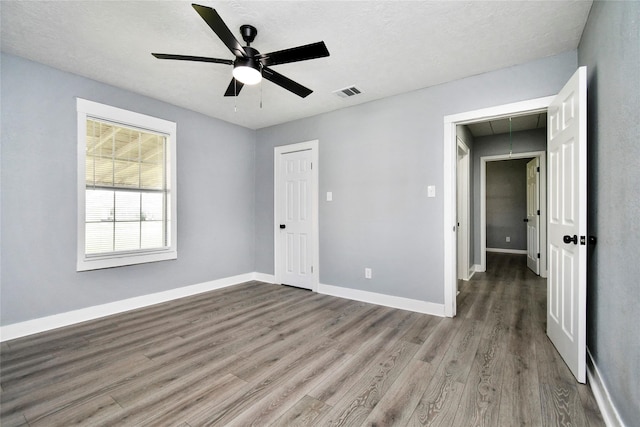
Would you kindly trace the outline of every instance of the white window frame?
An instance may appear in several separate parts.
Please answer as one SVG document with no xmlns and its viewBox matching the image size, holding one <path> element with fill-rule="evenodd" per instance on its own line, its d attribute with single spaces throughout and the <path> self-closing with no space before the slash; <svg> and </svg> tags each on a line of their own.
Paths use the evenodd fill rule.
<svg viewBox="0 0 640 427">
<path fill-rule="evenodd" d="M 77 98 L 77 132 L 78 138 L 77 163 L 78 167 L 77 184 L 77 271 L 84 271 L 169 260 L 177 258 L 177 220 L 176 149 L 176 123 L 150 116 L 79 98 Z M 95 119 L 147 130 L 166 135 L 166 165 L 167 199 L 168 207 L 166 220 L 168 225 L 167 247 L 160 249 L 139 250 L 127 253 L 85 254 L 85 209 L 86 179 L 85 175 L 86 165 L 86 125 L 87 119 Z"/>
</svg>

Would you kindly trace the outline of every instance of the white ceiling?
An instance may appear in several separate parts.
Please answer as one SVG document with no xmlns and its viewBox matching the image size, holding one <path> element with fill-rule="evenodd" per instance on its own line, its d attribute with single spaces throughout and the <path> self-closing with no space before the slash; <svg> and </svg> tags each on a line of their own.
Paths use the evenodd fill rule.
<svg viewBox="0 0 640 427">
<path fill-rule="evenodd" d="M 222 96 L 231 78 L 232 67 L 227 65 L 154 59 L 150 53 L 157 52 L 233 59 L 232 55 L 187 1 L 4 1 L 0 2 L 2 51 L 20 56 L 250 128 L 256 129 L 322 113 L 486 72 L 575 49 L 579 42 L 592 1 L 214 1 L 195 2 L 215 8 L 240 41 L 239 26 L 248 23 L 258 28 L 258 34 L 252 46 L 265 53 L 324 40 L 330 52 L 330 57 L 272 67 L 277 71 L 315 91 L 303 99 L 269 82 L 257 87 L 245 87 L 237 100 Z M 364 93 L 350 98 L 339 98 L 332 91 L 356 84 Z"/>
</svg>

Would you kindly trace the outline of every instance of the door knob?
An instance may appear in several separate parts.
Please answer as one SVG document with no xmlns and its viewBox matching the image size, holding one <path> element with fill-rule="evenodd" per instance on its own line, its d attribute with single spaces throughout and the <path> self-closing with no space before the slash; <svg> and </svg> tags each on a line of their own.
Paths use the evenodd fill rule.
<svg viewBox="0 0 640 427">
<path fill-rule="evenodd" d="M 286 225 L 284 224 L 280 224 L 279 228 L 281 229 L 285 229 L 286 227 Z"/>
<path fill-rule="evenodd" d="M 526 217 L 523 221 L 526 223 L 529 222 L 529 221 Z"/>
<path fill-rule="evenodd" d="M 563 238 L 564 243 L 567 244 L 571 243 L 572 242 L 577 245 L 578 241 L 577 235 L 573 235 L 573 237 L 572 237 L 568 235 L 564 235 Z"/>
</svg>

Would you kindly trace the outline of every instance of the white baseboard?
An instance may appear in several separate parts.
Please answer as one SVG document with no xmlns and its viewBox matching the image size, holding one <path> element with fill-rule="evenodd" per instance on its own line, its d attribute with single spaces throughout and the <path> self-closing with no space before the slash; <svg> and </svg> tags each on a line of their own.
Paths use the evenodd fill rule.
<svg viewBox="0 0 640 427">
<path fill-rule="evenodd" d="M 587 349 L 587 375 L 588 381 L 605 423 L 609 427 L 624 427 L 624 425 L 599 372 L 599 371 L 588 348 Z"/>
<path fill-rule="evenodd" d="M 445 316 L 444 304 L 439 304 L 423 301 L 365 291 L 323 284 L 319 284 L 318 289 L 318 293 L 354 300 L 395 308 L 438 316 L 443 317 Z"/>
<path fill-rule="evenodd" d="M 104 317 L 173 300 L 254 280 L 267 281 L 268 276 L 260 273 L 247 273 L 239 275 L 215 280 L 156 293 L 89 307 L 8 325 L 0 327 L 0 342 L 15 339 L 29 335 Z"/>
<path fill-rule="evenodd" d="M 527 254 L 527 250 L 510 249 L 496 248 L 486 248 L 486 252 L 506 253 L 513 254 Z"/>
<path fill-rule="evenodd" d="M 482 269 L 482 268 L 481 264 L 474 264 L 472 267 L 473 271 L 476 272 L 483 272 L 486 270 Z"/>
<path fill-rule="evenodd" d="M 254 277 L 253 276 L 253 280 L 269 283 L 273 284 L 274 282 L 275 284 L 275 276 L 271 274 L 259 273 L 255 272 L 257 273 L 253 273 Z"/>
<path fill-rule="evenodd" d="M 468 279 L 466 280 L 471 280 L 471 279 L 477 270 L 476 269 L 474 264 L 469 270 L 468 275 Z"/>
</svg>

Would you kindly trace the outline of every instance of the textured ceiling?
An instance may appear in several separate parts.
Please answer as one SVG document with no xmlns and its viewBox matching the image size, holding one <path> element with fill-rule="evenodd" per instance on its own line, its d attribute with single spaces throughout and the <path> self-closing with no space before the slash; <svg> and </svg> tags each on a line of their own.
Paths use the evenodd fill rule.
<svg viewBox="0 0 640 427">
<path fill-rule="evenodd" d="M 188 1 L 5 1 L 0 2 L 2 51 L 20 56 L 250 128 L 256 129 L 434 85 L 568 51 L 577 48 L 591 5 L 591 1 L 272 1 L 203 1 L 198 3 L 215 8 L 240 41 L 239 26 L 248 23 L 258 28 L 258 34 L 252 46 L 265 53 L 324 40 L 330 52 L 331 57 L 290 64 L 277 65 L 272 68 L 315 91 L 304 100 L 269 82 L 253 87 L 245 87 L 238 99 L 222 97 L 231 77 L 231 65 L 161 60 L 151 57 L 150 52 L 216 57 L 232 59 L 232 55 L 191 6 Z M 364 92 L 351 98 L 340 98 L 331 92 L 354 84 Z"/>
</svg>

